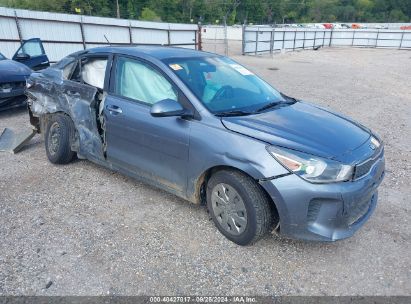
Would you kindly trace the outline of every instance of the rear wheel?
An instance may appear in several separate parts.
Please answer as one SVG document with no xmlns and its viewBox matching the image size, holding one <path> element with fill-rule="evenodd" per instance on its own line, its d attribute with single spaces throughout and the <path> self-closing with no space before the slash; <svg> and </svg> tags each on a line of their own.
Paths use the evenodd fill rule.
<svg viewBox="0 0 411 304">
<path fill-rule="evenodd" d="M 52 163 L 59 164 L 66 164 L 70 162 L 73 158 L 75 154 L 71 149 L 71 139 L 74 132 L 74 126 L 72 120 L 67 115 L 61 114 L 54 114 L 49 120 L 46 128 L 45 137 L 45 143 L 46 153 L 48 158 Z"/>
<path fill-rule="evenodd" d="M 247 245 L 255 242 L 267 233 L 273 224 L 272 214 L 268 197 L 255 181 L 249 177 L 237 171 L 231 170 L 221 170 L 212 175 L 208 183 L 207 190 L 207 206 L 214 223 L 222 234 L 235 243 L 241 245 Z"/>
</svg>

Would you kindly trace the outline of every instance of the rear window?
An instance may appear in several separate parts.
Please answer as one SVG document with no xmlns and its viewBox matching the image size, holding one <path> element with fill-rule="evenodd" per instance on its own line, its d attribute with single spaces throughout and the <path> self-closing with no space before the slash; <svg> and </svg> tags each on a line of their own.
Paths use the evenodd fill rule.
<svg viewBox="0 0 411 304">
<path fill-rule="evenodd" d="M 52 66 L 51 67 L 52 69 L 61 70 L 63 79 L 69 79 L 69 78 L 71 75 L 75 65 L 77 62 L 78 61 L 74 58 L 69 56 L 64 58 Z"/>
</svg>

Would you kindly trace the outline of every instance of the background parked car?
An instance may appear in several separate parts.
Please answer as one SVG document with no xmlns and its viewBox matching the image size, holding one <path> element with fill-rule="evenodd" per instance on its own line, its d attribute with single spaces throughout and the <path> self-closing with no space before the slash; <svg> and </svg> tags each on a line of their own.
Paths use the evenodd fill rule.
<svg viewBox="0 0 411 304">
<path fill-rule="evenodd" d="M 47 56 L 45 53 L 41 40 L 37 38 L 33 38 L 24 42 L 14 55 L 11 60 L 6 58 L 4 55 L 0 53 L 0 110 L 5 110 L 25 105 L 26 99 L 24 93 L 26 80 L 33 70 L 40 70 L 49 66 L 49 61 Z"/>
</svg>

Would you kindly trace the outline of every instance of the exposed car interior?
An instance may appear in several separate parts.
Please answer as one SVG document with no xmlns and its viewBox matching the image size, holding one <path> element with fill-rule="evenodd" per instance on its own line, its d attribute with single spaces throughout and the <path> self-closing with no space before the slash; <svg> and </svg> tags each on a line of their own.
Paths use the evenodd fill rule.
<svg viewBox="0 0 411 304">
<path fill-rule="evenodd" d="M 92 57 L 85 56 L 63 68 L 63 76 L 72 81 L 78 82 L 85 85 L 91 86 L 97 89 L 97 93 L 95 96 L 95 105 L 94 107 L 97 126 L 103 144 L 105 143 L 104 118 L 102 114 L 104 107 L 104 84 L 108 59 L 107 56 L 100 57 L 90 56 Z"/>
<path fill-rule="evenodd" d="M 105 74 L 107 63 L 107 59 L 103 59 L 97 58 L 98 59 L 93 59 L 88 61 L 84 64 L 83 65 L 81 71 L 81 75 L 82 79 L 85 83 L 98 88 L 98 89 L 102 89 L 104 88 L 104 84 Z"/>
<path fill-rule="evenodd" d="M 74 70 L 71 75 L 70 80 L 77 82 L 95 87 L 98 91 L 98 94 L 96 94 L 96 98 L 99 103 L 103 100 L 103 93 L 105 76 L 108 59 L 108 57 L 83 57 L 78 61 Z"/>
<path fill-rule="evenodd" d="M 104 88 L 104 84 L 105 74 L 108 58 L 92 57 L 83 57 L 77 64 L 70 78 L 73 82 L 74 81 L 87 84 L 95 87 L 101 90 Z"/>
</svg>

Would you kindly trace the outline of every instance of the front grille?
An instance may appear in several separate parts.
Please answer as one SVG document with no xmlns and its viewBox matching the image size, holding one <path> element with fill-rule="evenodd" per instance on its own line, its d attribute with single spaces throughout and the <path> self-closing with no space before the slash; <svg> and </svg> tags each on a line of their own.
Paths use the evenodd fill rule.
<svg viewBox="0 0 411 304">
<path fill-rule="evenodd" d="M 24 81 L 22 82 L 14 82 L 4 83 L 0 84 L 0 91 L 6 92 L 7 91 L 18 89 L 24 88 L 26 84 Z"/>
<path fill-rule="evenodd" d="M 382 151 L 382 149 L 372 157 L 359 164 L 355 166 L 354 176 L 354 180 L 358 179 L 362 177 L 368 173 L 374 165 L 379 159 L 381 155 Z"/>
</svg>

